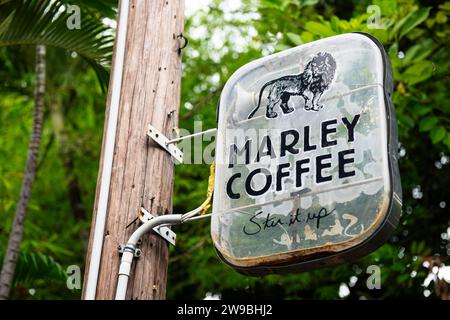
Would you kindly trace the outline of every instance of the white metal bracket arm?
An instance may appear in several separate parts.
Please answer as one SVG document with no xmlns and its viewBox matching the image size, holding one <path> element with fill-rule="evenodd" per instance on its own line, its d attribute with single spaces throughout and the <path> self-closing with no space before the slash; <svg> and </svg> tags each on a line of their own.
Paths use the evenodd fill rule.
<svg viewBox="0 0 450 320">
<path fill-rule="evenodd" d="M 214 128 L 212 129 L 211 129 L 199 132 L 193 134 L 180 137 L 173 139 L 168 141 L 167 144 L 175 144 L 187 139 L 195 138 L 201 136 L 209 134 L 213 134 L 217 132 L 217 130 L 218 129 Z"/>
<path fill-rule="evenodd" d="M 176 237 L 176 233 L 170 229 L 167 225 L 159 225 L 152 227 L 153 231 L 164 239 L 169 243 L 175 246 Z M 147 224 L 153 219 L 157 217 L 148 212 L 145 208 L 141 207 L 138 213 L 138 217 L 133 221 L 140 220 L 142 224 Z M 123 244 L 119 244 L 118 249 L 119 253 L 122 254 L 127 251 L 133 252 L 135 258 L 139 258 L 141 255 L 141 250 L 135 246 L 131 246 Z M 141 240 L 139 239 L 135 245 L 140 245 Z"/>
<path fill-rule="evenodd" d="M 156 128 L 149 124 L 148 126 L 148 130 L 147 135 L 169 153 L 178 163 L 182 163 L 183 161 L 183 152 L 175 145 L 171 143 L 169 143 L 170 140 L 166 137 L 158 130 Z"/>
<path fill-rule="evenodd" d="M 176 238 L 176 233 L 170 229 L 167 225 L 159 225 L 153 228 L 154 233 L 155 232 L 168 242 L 174 246 L 175 246 Z M 141 207 L 139 210 L 139 220 L 144 224 L 148 223 L 148 222 L 156 217 L 146 210 L 145 208 Z"/>
<path fill-rule="evenodd" d="M 194 138 L 205 135 L 209 134 L 213 134 L 217 132 L 217 129 L 215 128 L 200 132 L 194 134 L 176 138 L 171 140 L 166 137 L 158 130 L 149 124 L 147 134 L 151 139 L 157 143 L 164 149 L 171 154 L 174 159 L 179 163 L 183 163 L 183 152 L 175 145 L 184 140 Z"/>
</svg>

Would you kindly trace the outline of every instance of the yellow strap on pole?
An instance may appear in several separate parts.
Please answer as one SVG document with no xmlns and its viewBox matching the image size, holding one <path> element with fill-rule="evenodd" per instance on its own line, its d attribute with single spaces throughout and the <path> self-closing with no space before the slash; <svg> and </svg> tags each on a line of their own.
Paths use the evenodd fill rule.
<svg viewBox="0 0 450 320">
<path fill-rule="evenodd" d="M 210 173 L 208 181 L 207 197 L 203 204 L 201 205 L 202 209 L 202 210 L 199 215 L 203 215 L 207 213 L 211 206 L 213 191 L 214 191 L 215 175 L 215 161 L 213 161 L 210 167 Z"/>
</svg>

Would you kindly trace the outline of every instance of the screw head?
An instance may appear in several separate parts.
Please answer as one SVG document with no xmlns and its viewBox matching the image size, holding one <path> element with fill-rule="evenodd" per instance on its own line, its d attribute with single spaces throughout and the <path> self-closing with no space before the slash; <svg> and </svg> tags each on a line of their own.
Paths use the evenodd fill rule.
<svg viewBox="0 0 450 320">
<path fill-rule="evenodd" d="M 135 257 L 140 257 L 142 253 L 140 249 L 136 249 L 135 254 L 134 253 Z"/>
</svg>

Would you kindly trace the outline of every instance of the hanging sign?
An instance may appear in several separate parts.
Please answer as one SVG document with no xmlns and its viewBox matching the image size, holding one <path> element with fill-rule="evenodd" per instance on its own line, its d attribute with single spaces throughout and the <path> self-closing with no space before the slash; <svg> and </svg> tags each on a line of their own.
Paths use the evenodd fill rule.
<svg viewBox="0 0 450 320">
<path fill-rule="evenodd" d="M 218 117 L 218 131 L 216 155 L 216 175 L 211 232 L 213 241 L 220 257 L 228 264 L 241 273 L 252 275 L 301 271 L 353 260 L 372 251 L 386 241 L 397 224 L 401 208 L 401 191 L 397 160 L 397 129 L 391 97 L 393 84 L 391 71 L 387 55 L 379 42 L 368 35 L 353 33 L 333 37 L 296 47 L 249 63 L 233 74 L 226 84 L 221 95 Z"/>
</svg>

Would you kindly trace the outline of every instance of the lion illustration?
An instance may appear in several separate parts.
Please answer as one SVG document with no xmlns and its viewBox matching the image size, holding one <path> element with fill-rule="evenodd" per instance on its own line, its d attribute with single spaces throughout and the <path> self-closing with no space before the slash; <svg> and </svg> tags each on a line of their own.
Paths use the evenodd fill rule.
<svg viewBox="0 0 450 320">
<path fill-rule="evenodd" d="M 318 103 L 324 91 L 328 89 L 334 77 L 336 68 L 336 62 L 332 55 L 326 52 L 321 52 L 314 56 L 312 60 L 308 62 L 303 73 L 296 75 L 290 75 L 281 77 L 270 81 L 265 84 L 260 91 L 258 103 L 257 107 L 252 111 L 248 117 L 249 120 L 253 117 L 260 107 L 263 93 L 268 89 L 268 103 L 266 113 L 266 118 L 275 118 L 279 115 L 272 109 L 281 101 L 280 106 L 281 110 L 286 114 L 293 112 L 294 108 L 288 105 L 291 96 L 301 96 L 305 102 L 305 110 L 319 111 L 323 106 Z"/>
</svg>

